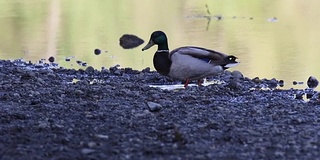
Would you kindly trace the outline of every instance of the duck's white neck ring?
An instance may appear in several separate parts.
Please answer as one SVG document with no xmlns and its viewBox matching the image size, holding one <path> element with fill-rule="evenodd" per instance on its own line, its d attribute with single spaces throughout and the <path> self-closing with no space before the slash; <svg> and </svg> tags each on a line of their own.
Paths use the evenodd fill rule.
<svg viewBox="0 0 320 160">
<path fill-rule="evenodd" d="M 169 52 L 169 50 L 157 50 L 157 52 Z"/>
</svg>

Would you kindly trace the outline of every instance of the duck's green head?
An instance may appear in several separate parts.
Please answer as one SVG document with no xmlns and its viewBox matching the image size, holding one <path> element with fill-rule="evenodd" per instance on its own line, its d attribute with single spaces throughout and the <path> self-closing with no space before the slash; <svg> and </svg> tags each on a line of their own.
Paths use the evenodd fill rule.
<svg viewBox="0 0 320 160">
<path fill-rule="evenodd" d="M 164 50 L 168 50 L 168 48 L 167 37 L 165 33 L 161 31 L 154 31 L 151 35 L 150 39 L 148 43 L 142 50 L 143 51 L 148 49 L 154 45 L 158 45 L 158 51 L 159 49 Z"/>
</svg>

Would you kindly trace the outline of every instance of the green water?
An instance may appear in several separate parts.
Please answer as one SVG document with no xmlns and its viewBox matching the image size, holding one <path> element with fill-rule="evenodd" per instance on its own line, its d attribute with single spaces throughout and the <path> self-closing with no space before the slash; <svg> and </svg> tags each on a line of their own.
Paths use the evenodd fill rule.
<svg viewBox="0 0 320 160">
<path fill-rule="evenodd" d="M 320 24 L 319 20 L 320 14 L 320 0 L 314 0 L 303 1 L 297 0 L 203 0 L 91 0 L 0 0 L 0 59 L 16 59 L 21 58 L 35 62 L 40 59 L 46 59 L 53 55 L 59 64 L 68 68 L 82 68 L 74 61 L 81 60 L 96 68 L 109 67 L 118 64 L 122 67 L 130 67 L 139 70 L 148 67 L 153 69 L 152 58 L 155 48 L 142 52 L 143 44 L 135 49 L 125 50 L 119 46 L 119 38 L 124 34 L 133 34 L 147 41 L 151 33 L 156 30 L 163 30 L 168 36 L 171 49 L 186 45 L 201 46 L 237 56 L 241 64 L 231 70 L 240 70 L 246 77 L 274 78 L 281 79 L 290 84 L 294 81 L 306 81 L 310 75 L 320 78 L 320 65 L 319 61 L 320 53 Z M 97 56 L 92 51 L 97 48 L 107 52 Z M 64 58 L 75 56 L 70 62 L 66 62 Z M 304 83 L 301 88 L 307 87 Z M 216 17 L 222 17 L 221 21 Z"/>
</svg>

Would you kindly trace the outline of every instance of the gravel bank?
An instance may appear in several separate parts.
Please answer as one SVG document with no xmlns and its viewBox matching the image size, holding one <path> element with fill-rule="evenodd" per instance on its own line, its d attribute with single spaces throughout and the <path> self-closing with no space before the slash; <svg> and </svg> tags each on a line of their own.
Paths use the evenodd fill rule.
<svg viewBox="0 0 320 160">
<path fill-rule="evenodd" d="M 138 71 L 127 68 L 123 69 L 115 67 L 99 71 L 91 67 L 81 70 L 58 68 L 49 69 L 43 65 L 36 65 L 18 61 L 0 61 L 0 124 L 0 159 L 172 159 L 315 159 L 320 157 L 320 124 L 320 104 L 318 96 L 315 91 L 309 91 L 314 97 L 307 101 L 299 98 L 306 91 L 293 89 L 287 90 L 280 90 L 275 88 L 279 82 L 274 79 L 268 80 L 242 78 L 241 73 L 227 72 L 211 79 L 219 79 L 222 83 L 198 87 L 189 87 L 185 89 L 165 90 L 148 86 L 158 84 L 174 84 L 178 83 L 149 70 Z"/>
</svg>

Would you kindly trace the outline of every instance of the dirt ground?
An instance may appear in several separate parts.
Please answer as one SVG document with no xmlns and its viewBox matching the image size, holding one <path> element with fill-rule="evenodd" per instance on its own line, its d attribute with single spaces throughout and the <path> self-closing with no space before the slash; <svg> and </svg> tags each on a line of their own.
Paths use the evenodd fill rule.
<svg viewBox="0 0 320 160">
<path fill-rule="evenodd" d="M 0 160 L 13 159 L 246 159 L 316 159 L 320 157 L 320 105 L 318 93 L 312 91 L 313 97 L 309 101 L 298 98 L 306 91 L 294 89 L 287 90 L 274 88 L 278 85 L 278 80 L 252 79 L 242 77 L 241 73 L 228 71 L 211 79 L 218 79 L 225 82 L 206 86 L 195 86 L 184 89 L 167 90 L 148 86 L 158 84 L 173 84 L 178 83 L 147 69 L 140 71 L 130 69 L 113 67 L 100 71 L 90 67 L 78 70 L 59 68 L 49 68 L 44 65 L 36 65 L 18 61 L 0 61 Z"/>
</svg>

